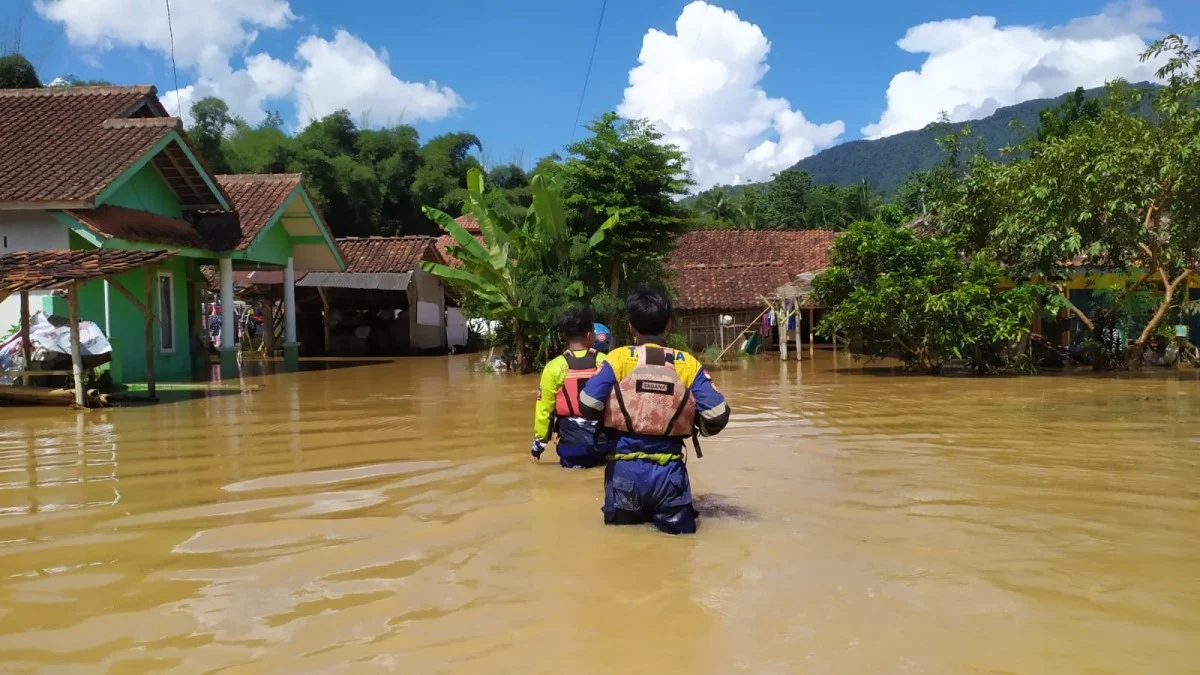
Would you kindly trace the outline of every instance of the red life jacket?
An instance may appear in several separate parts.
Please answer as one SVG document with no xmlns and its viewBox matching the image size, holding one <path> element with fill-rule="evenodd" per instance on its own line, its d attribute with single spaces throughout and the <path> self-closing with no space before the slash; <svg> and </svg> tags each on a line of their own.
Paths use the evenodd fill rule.
<svg viewBox="0 0 1200 675">
<path fill-rule="evenodd" d="M 576 417 L 581 415 L 580 409 L 579 395 L 587 382 L 597 371 L 597 353 L 595 349 L 589 349 L 585 355 L 581 357 L 575 355 L 571 350 L 567 350 L 563 355 L 567 363 L 567 373 L 563 384 L 556 393 L 555 413 L 559 417 Z"/>
<path fill-rule="evenodd" d="M 639 346 L 637 350 L 638 365 L 624 378 L 614 385 L 606 406 L 604 426 L 620 432 L 649 436 L 685 438 L 693 435 L 696 411 L 695 402 L 689 390 L 674 368 L 674 351 L 656 346 Z"/>
</svg>

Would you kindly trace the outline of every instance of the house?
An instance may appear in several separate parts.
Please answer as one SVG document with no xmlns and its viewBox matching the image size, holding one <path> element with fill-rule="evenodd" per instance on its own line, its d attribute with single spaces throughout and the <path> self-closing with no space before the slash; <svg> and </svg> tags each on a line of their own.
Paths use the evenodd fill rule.
<svg viewBox="0 0 1200 675">
<path fill-rule="evenodd" d="M 444 350 L 447 346 L 445 289 L 442 281 L 418 267 L 421 260 L 445 263 L 432 237 L 425 236 L 343 238 L 336 241 L 346 263 L 345 271 L 300 273 L 295 280 L 298 313 L 301 318 L 300 332 L 312 336 L 303 341 L 315 352 L 337 356 L 356 355 L 378 356 Z M 235 273 L 235 283 L 243 289 L 243 299 L 266 299 L 267 307 L 275 307 L 282 288 L 283 274 L 272 269 Z"/>
<path fill-rule="evenodd" d="M 297 281 L 297 287 L 317 290 L 322 304 L 327 352 L 334 353 L 348 350 L 380 353 L 421 352 L 446 349 L 446 295 L 442 280 L 418 267 L 421 261 L 445 263 L 434 238 L 424 236 L 374 237 L 364 238 L 345 238 L 337 240 L 348 264 L 344 272 L 312 273 Z M 375 315 L 339 340 L 333 318 L 334 313 L 356 313 L 361 320 L 366 315 Z M 370 332 L 365 338 L 356 337 L 362 325 L 383 336 L 372 341 Z"/>
<path fill-rule="evenodd" d="M 448 233 L 444 233 L 435 240 L 436 248 L 445 261 L 453 267 L 461 267 L 462 263 L 451 254 L 451 249 L 458 245 L 454 238 Z M 474 214 L 466 214 L 454 220 L 460 225 L 478 241 L 483 242 L 483 235 Z"/>
<path fill-rule="evenodd" d="M 674 328 L 685 335 L 691 348 L 704 349 L 733 337 L 761 314 L 766 305 L 765 299 L 772 297 L 778 288 L 787 284 L 801 274 L 820 271 L 828 266 L 828 254 L 836 233 L 826 230 L 700 230 L 687 233 L 678 238 L 667 263 L 674 278 L 677 316 Z M 807 330 L 818 316 L 814 314 L 809 317 L 801 317 L 801 330 Z M 722 328 L 722 316 L 732 317 L 732 325 Z"/>
<path fill-rule="evenodd" d="M 56 267 L 55 289 L 68 281 L 83 320 L 95 322 L 108 336 L 113 348 L 109 369 L 114 383 L 190 379 L 200 331 L 201 264 L 218 266 L 225 324 L 232 325 L 233 269 L 266 266 L 287 270 L 341 271 L 345 262 L 297 176 L 214 176 L 201 164 L 178 119 L 168 116 L 153 87 L 102 86 L 0 91 L 0 257 L 37 251 L 39 262 Z M 66 298 L 15 282 L 24 272 L 15 257 L 0 285 L 21 289 L 32 310 L 65 315 Z M 285 315 L 288 326 L 285 353 L 294 358 L 299 346 L 295 337 L 293 288 L 285 284 Z M 232 331 L 225 331 L 221 352 L 223 372 L 237 371 Z M 20 300 L 14 295 L 0 302 L 0 322 L 21 318 Z M 105 254 L 112 250 L 154 252 L 136 265 Z"/>
</svg>

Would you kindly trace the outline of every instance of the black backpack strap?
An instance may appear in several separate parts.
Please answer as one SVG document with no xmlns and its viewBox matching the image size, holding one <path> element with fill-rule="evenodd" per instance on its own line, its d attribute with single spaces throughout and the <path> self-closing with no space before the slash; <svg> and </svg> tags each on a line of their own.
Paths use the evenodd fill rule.
<svg viewBox="0 0 1200 675">
<path fill-rule="evenodd" d="M 680 403 L 666 427 L 663 433 L 664 436 L 671 436 L 670 431 L 685 409 L 691 398 L 691 394 L 690 389 L 685 389 L 683 397 Z"/>
<path fill-rule="evenodd" d="M 566 350 L 563 355 L 570 370 L 585 370 L 594 369 L 596 365 L 596 351 L 590 348 L 587 353 L 581 357 L 577 356 L 570 350 Z"/>
</svg>

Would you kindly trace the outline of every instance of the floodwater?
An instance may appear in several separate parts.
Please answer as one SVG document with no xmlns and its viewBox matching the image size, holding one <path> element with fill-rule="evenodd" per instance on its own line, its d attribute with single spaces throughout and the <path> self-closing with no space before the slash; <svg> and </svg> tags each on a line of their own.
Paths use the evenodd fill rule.
<svg viewBox="0 0 1200 675">
<path fill-rule="evenodd" d="M 689 465 L 704 517 L 697 536 L 673 538 L 642 527 L 605 528 L 601 521 L 601 473 L 526 462 L 536 378 L 472 373 L 467 357 L 330 363 L 327 369 L 247 378 L 263 389 L 134 408 L 78 413 L 55 409 L 0 408 L 0 672 L 699 673 L 1200 673 L 1200 383 L 1193 379 L 1072 376 L 978 380 L 896 376 L 821 353 L 814 361 L 743 363 L 714 375 L 734 407 L 734 422 Z"/>
</svg>

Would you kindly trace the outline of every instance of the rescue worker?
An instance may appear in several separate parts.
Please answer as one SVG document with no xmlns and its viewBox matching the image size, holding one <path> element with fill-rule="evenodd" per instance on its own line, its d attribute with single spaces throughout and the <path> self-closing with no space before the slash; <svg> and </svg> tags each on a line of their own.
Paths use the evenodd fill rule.
<svg viewBox="0 0 1200 675">
<path fill-rule="evenodd" d="M 594 324 L 594 333 L 595 335 L 594 348 L 597 352 L 604 354 L 609 353 L 612 347 L 612 333 L 606 325 L 598 322 Z"/>
<path fill-rule="evenodd" d="M 658 529 L 669 534 L 695 533 L 697 524 L 684 457 L 684 438 L 717 434 L 727 425 L 731 413 L 723 396 L 716 390 L 705 370 L 692 355 L 664 347 L 672 313 L 671 300 L 662 292 L 641 288 L 629 296 L 625 306 L 636 345 L 613 349 L 595 377 L 591 378 L 580 395 L 580 403 L 588 414 L 603 421 L 604 431 L 614 433 L 617 439 L 605 473 L 604 520 L 606 524 L 653 523 Z"/>
<path fill-rule="evenodd" d="M 593 348 L 595 338 L 593 316 L 589 309 L 579 307 L 567 310 L 559 324 L 559 328 L 567 344 L 567 350 L 548 363 L 542 373 L 538 400 L 535 409 L 535 436 L 531 452 L 531 461 L 538 462 L 553 433 L 557 433 L 558 441 L 556 448 L 560 464 L 563 468 L 588 468 L 605 463 L 610 447 L 605 436 L 598 436 L 598 422 L 581 416 L 579 394 L 587 380 L 594 375 L 605 357 Z"/>
</svg>

